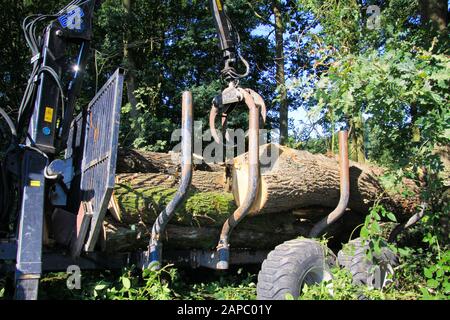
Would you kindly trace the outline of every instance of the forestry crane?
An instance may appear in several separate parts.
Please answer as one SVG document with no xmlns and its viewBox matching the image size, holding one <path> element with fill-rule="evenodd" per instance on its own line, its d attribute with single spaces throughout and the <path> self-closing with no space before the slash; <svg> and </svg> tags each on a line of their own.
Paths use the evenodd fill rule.
<svg viewBox="0 0 450 320">
<path fill-rule="evenodd" d="M 33 14 L 24 20 L 22 25 L 26 41 L 31 51 L 30 62 L 32 69 L 15 122 L 0 107 L 0 114 L 10 130 L 11 141 L 7 149 L 3 151 L 4 159 L 1 164 L 0 225 L 0 271 L 15 271 L 15 299 L 37 299 L 39 280 L 44 269 L 54 269 L 69 262 L 66 254 L 46 253 L 44 235 L 49 235 L 56 244 L 68 253 L 71 260 L 94 253 L 97 248 L 104 218 L 114 185 L 124 70 L 120 68 L 113 74 L 88 105 L 78 115 L 74 117 L 76 102 L 82 86 L 82 80 L 89 55 L 94 14 L 101 4 L 100 0 L 73 0 L 56 14 Z M 214 119 L 220 112 L 224 128 L 228 113 L 242 101 L 250 108 L 250 147 L 253 151 L 251 163 L 254 177 L 252 195 L 224 226 L 221 234 L 217 251 L 217 269 L 228 269 L 228 236 L 231 230 L 245 215 L 255 196 L 258 180 L 258 130 L 260 109 L 265 110 L 263 100 L 252 90 L 239 88 L 239 79 L 248 75 L 249 65 L 238 52 L 239 38 L 225 12 L 221 0 L 210 0 L 210 5 L 218 33 L 225 66 L 221 72 L 224 79 L 228 81 L 228 87 L 214 99 L 210 120 L 214 127 Z M 161 259 L 161 248 L 160 235 L 173 214 L 175 208 L 184 197 L 190 184 L 192 145 L 188 136 L 192 137 L 192 95 L 186 91 L 183 95 L 184 165 L 184 183 L 172 204 L 161 215 L 153 229 L 149 251 L 145 259 L 144 266 Z M 240 74 L 236 71 L 236 65 L 241 60 L 247 72 Z M 41 34 L 36 31 L 42 23 L 46 24 Z M 215 129 L 214 138 L 220 140 Z"/>
</svg>

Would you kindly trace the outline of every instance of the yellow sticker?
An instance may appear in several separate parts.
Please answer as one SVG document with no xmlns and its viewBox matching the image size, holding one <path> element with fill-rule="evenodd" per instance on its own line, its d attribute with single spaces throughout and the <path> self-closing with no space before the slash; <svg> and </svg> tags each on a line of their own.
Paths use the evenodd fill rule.
<svg viewBox="0 0 450 320">
<path fill-rule="evenodd" d="M 53 108 L 49 107 L 46 107 L 45 110 L 44 121 L 47 122 L 51 123 L 53 119 Z"/>
<path fill-rule="evenodd" d="M 41 185 L 40 181 L 38 180 L 31 180 L 30 182 L 30 186 L 33 187 L 40 187 Z"/>
<path fill-rule="evenodd" d="M 222 11 L 222 5 L 221 0 L 216 0 L 216 3 L 219 11 Z"/>
</svg>

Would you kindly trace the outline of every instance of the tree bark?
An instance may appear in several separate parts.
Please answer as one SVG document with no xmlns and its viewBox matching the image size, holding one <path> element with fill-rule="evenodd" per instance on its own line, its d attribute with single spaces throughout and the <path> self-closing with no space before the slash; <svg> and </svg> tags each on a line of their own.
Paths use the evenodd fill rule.
<svg viewBox="0 0 450 320">
<path fill-rule="evenodd" d="M 261 146 L 261 185 L 257 208 L 261 213 L 290 211 L 312 206 L 333 209 L 339 198 L 339 169 L 337 159 L 292 149 L 274 144 Z M 116 193 L 123 201 L 122 210 L 126 212 L 155 215 L 162 209 L 161 205 L 154 208 L 145 207 L 143 203 L 154 203 L 153 198 L 169 197 L 178 187 L 180 176 L 179 165 L 172 161 L 172 155 L 152 152 L 120 150 L 118 160 Z M 198 213 L 203 216 L 206 212 L 214 211 L 215 201 L 222 203 L 221 197 L 235 199 L 237 204 L 245 196 L 247 181 L 247 170 L 246 153 L 233 160 L 232 165 L 225 166 L 203 163 L 194 169 L 192 191 L 196 193 L 195 202 L 206 211 Z M 351 192 L 349 206 L 353 211 L 366 214 L 375 200 L 381 197 L 381 203 L 399 214 L 408 213 L 416 198 L 408 200 L 390 194 L 379 184 L 380 169 L 351 162 L 350 166 L 351 182 Z M 233 212 L 235 206 L 229 206 L 222 212 L 226 217 Z M 204 192 L 209 205 L 201 204 Z M 413 185 L 409 183 L 410 189 L 415 190 Z M 232 190 L 233 195 L 225 193 Z M 267 159 L 272 159 L 270 164 Z M 134 171 L 142 173 L 130 173 Z"/>
<path fill-rule="evenodd" d="M 288 137 L 288 112 L 287 91 L 285 83 L 285 69 L 284 46 L 284 38 L 283 40 L 284 27 L 281 10 L 281 5 L 282 5 L 280 0 L 272 0 L 272 8 L 275 18 L 275 47 L 276 53 L 275 57 L 276 73 L 276 81 L 279 93 L 279 97 L 280 101 L 279 104 L 280 108 L 279 113 L 280 142 L 282 145 L 286 144 Z"/>
<path fill-rule="evenodd" d="M 116 174 L 116 184 L 119 185 L 123 184 L 128 185 L 133 189 L 157 187 L 164 188 L 177 188 L 180 182 L 181 175 L 177 174 L 157 173 L 125 173 L 121 174 Z M 214 191 L 221 192 L 226 192 L 230 189 L 228 181 L 225 174 L 225 170 L 221 171 L 210 172 L 206 171 L 193 171 L 191 189 L 200 192 L 210 192 Z"/>
<path fill-rule="evenodd" d="M 271 164 L 263 164 L 261 171 L 261 182 L 259 196 L 251 211 L 253 214 L 260 213 L 284 212 L 302 207 L 318 206 L 333 209 L 339 201 L 339 168 L 337 159 L 327 157 L 323 155 L 314 155 L 306 151 L 296 150 L 273 144 L 262 146 L 260 150 L 262 160 L 264 154 L 270 154 Z M 363 214 L 367 214 L 370 208 L 378 198 L 388 209 L 400 214 L 408 213 L 417 199 L 413 198 L 409 202 L 395 195 L 389 195 L 379 182 L 379 175 L 369 167 L 350 161 L 350 198 L 348 206 L 351 210 Z M 234 159 L 232 167 L 232 191 L 237 204 L 245 197 L 247 190 L 248 172 L 246 162 L 247 153 Z"/>
<path fill-rule="evenodd" d="M 251 215 L 245 218 L 232 233 L 231 240 L 232 248 L 271 249 L 283 241 L 300 236 L 307 236 L 313 225 L 330 212 L 337 204 L 339 197 L 339 176 L 337 159 L 292 149 L 279 145 L 269 144 L 261 147 L 261 155 L 265 155 L 269 154 L 273 162 L 269 163 L 261 156 L 261 181 L 260 193 Z M 247 163 L 245 159 L 247 155 L 243 154 L 235 159 L 229 167 L 214 171 L 194 170 L 191 190 L 185 203 L 177 210 L 175 218 L 170 222 L 165 237 L 165 248 L 188 249 L 210 249 L 215 247 L 223 223 L 236 209 L 239 202 L 245 195 L 247 180 Z M 167 172 L 116 174 L 117 181 L 114 193 L 118 213 L 114 218 L 110 215 L 106 222 L 106 251 L 123 251 L 146 248 L 152 226 L 157 217 L 174 195 L 179 184 L 180 172 L 167 173 L 168 154 L 149 153 L 144 159 L 156 159 L 160 162 L 155 167 Z M 408 208 L 414 207 L 411 203 L 386 193 L 378 181 L 381 170 L 350 162 L 351 190 L 349 205 L 343 217 L 326 230 L 336 243 L 346 242 L 351 232 L 363 222 L 372 203 L 377 199 L 389 209 L 395 212 L 399 221 L 407 219 Z M 228 192 L 229 176 L 233 179 L 232 190 Z"/>
<path fill-rule="evenodd" d="M 130 114 L 133 119 L 137 119 L 137 100 L 134 92 L 136 89 L 136 73 L 135 75 L 136 65 L 132 53 L 129 48 L 129 43 L 132 37 L 131 33 L 128 29 L 124 36 L 124 46 L 123 50 L 124 62 L 127 68 L 127 74 L 125 79 L 127 88 L 127 95 L 128 101 L 131 105 L 131 112 Z M 127 19 L 128 23 L 131 23 L 132 7 L 135 0 L 123 0 L 123 5 L 125 9 L 127 15 Z"/>
<path fill-rule="evenodd" d="M 231 248 L 262 249 L 271 250 L 280 243 L 302 236 L 307 237 L 315 221 L 304 220 L 295 213 L 290 213 L 283 216 L 276 214 L 270 214 L 246 218 L 236 227 L 231 236 Z M 168 226 L 163 238 L 165 249 L 174 249 L 178 250 L 187 249 L 214 249 L 217 244 L 222 224 L 210 225 L 182 225 L 178 223 L 171 222 Z M 137 223 L 132 225 L 117 222 L 108 217 L 104 224 L 106 233 L 105 239 L 106 251 L 111 252 L 123 252 L 147 248 L 150 236 L 152 224 Z M 363 222 L 364 217 L 348 211 L 345 216 L 327 229 L 327 235 L 332 237 L 331 244 L 345 243 L 356 226 Z"/>
<path fill-rule="evenodd" d="M 431 22 L 430 27 L 435 31 L 442 32 L 440 33 L 446 32 L 448 21 L 448 0 L 420 0 L 420 13 L 423 18 L 423 22 L 427 23 Z"/>
<path fill-rule="evenodd" d="M 361 114 L 351 118 L 350 123 L 351 128 L 350 137 L 350 143 L 351 151 L 349 157 L 353 160 L 360 163 L 365 163 L 366 157 L 365 159 L 364 136 L 364 127 L 363 120 Z"/>
<path fill-rule="evenodd" d="M 116 167 L 116 173 L 165 173 L 174 174 L 181 171 L 180 160 L 180 155 L 177 153 L 161 153 L 131 149 L 119 149 Z M 207 164 L 201 159 L 197 159 L 194 154 L 194 170 L 207 171 L 224 171 L 224 166 L 217 164 Z"/>
</svg>

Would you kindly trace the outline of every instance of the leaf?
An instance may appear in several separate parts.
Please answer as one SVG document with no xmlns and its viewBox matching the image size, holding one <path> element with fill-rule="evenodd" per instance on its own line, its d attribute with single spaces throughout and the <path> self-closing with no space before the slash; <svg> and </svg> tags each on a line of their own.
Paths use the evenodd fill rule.
<svg viewBox="0 0 450 320">
<path fill-rule="evenodd" d="M 410 253 L 410 251 L 406 249 L 401 248 L 397 248 L 400 255 L 403 256 L 408 256 Z"/>
<path fill-rule="evenodd" d="M 367 229 L 364 225 L 361 229 L 360 234 L 361 237 L 363 238 L 367 238 L 369 234 Z"/>
<path fill-rule="evenodd" d="M 129 278 L 123 277 L 122 280 L 123 287 L 126 289 L 130 289 L 131 287 L 131 282 Z"/>
<path fill-rule="evenodd" d="M 374 249 L 374 253 L 378 254 L 381 253 L 381 249 L 378 241 L 375 241 L 373 244 Z"/>
<path fill-rule="evenodd" d="M 450 283 L 448 282 L 447 281 L 444 285 L 444 292 L 445 294 L 449 294 L 450 292 Z"/>
<path fill-rule="evenodd" d="M 285 295 L 285 300 L 294 300 L 294 298 L 292 294 L 288 293 Z"/>
<path fill-rule="evenodd" d="M 105 284 L 97 284 L 94 288 L 95 291 L 99 291 L 103 290 L 108 286 Z"/>
<path fill-rule="evenodd" d="M 422 294 L 422 299 L 427 300 L 431 299 L 431 297 L 427 289 L 428 288 L 420 288 L 420 290 Z"/>
<path fill-rule="evenodd" d="M 375 223 L 372 224 L 370 228 L 371 232 L 374 234 L 376 234 L 380 232 L 380 228 L 379 224 L 375 222 Z"/>
<path fill-rule="evenodd" d="M 397 222 L 397 220 L 395 216 L 392 212 L 388 212 L 387 214 L 387 218 L 394 222 Z"/>
<path fill-rule="evenodd" d="M 434 271 L 430 270 L 430 268 L 424 268 L 424 275 L 428 278 L 433 278 L 433 272 Z"/>
<path fill-rule="evenodd" d="M 429 279 L 427 282 L 427 286 L 434 289 L 438 287 L 439 286 L 439 282 L 437 280 L 433 279 Z"/>
</svg>

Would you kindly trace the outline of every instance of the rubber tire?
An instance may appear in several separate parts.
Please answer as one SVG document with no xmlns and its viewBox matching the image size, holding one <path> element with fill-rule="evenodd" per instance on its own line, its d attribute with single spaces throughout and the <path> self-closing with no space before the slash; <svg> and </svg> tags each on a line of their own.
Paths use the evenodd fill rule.
<svg viewBox="0 0 450 320">
<path fill-rule="evenodd" d="M 336 264 L 336 258 L 333 253 L 320 243 L 316 241 L 308 239 L 295 239 L 283 243 L 270 252 L 262 264 L 261 270 L 258 275 L 257 290 L 257 300 L 285 300 L 288 293 L 295 298 L 299 297 L 304 283 L 312 284 L 325 280 L 331 279 L 330 267 Z M 311 274 L 311 270 L 316 271 Z"/>
<path fill-rule="evenodd" d="M 373 256 L 370 260 L 366 254 L 368 247 L 361 238 L 357 238 L 350 241 L 347 245 L 353 247 L 350 249 L 343 249 L 338 252 L 337 260 L 340 266 L 350 271 L 353 280 L 353 284 L 358 285 L 367 286 L 371 288 L 381 289 L 386 286 L 389 274 L 394 275 L 394 267 L 398 265 L 398 257 L 387 247 L 381 247 L 381 253 Z M 376 276 L 378 269 L 380 276 L 378 280 Z"/>
</svg>

